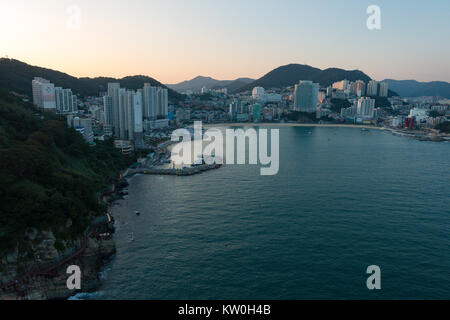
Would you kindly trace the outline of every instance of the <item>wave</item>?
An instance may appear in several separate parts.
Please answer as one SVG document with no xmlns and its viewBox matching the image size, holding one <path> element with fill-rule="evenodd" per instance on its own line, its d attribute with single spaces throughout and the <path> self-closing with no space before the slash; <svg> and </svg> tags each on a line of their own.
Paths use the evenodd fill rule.
<svg viewBox="0 0 450 320">
<path fill-rule="evenodd" d="M 67 299 L 70 300 L 94 300 L 103 295 L 105 293 L 102 291 L 96 291 L 98 292 L 87 293 L 89 292 L 84 292 L 78 293 Z"/>
</svg>

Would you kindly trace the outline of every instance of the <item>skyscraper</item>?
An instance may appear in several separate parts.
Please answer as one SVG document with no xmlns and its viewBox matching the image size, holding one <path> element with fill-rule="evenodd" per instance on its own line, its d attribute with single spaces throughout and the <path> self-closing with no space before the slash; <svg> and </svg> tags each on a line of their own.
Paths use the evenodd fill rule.
<svg viewBox="0 0 450 320">
<path fill-rule="evenodd" d="M 333 83 L 332 87 L 335 89 L 342 90 L 344 91 L 348 89 L 349 85 L 349 81 L 345 79 L 344 80 L 337 82 Z"/>
<path fill-rule="evenodd" d="M 379 96 L 383 97 L 387 97 L 388 95 L 388 83 L 386 82 L 381 82 L 379 85 Z"/>
<path fill-rule="evenodd" d="M 157 92 L 157 118 L 163 119 L 167 119 L 168 117 L 168 90 L 164 88 L 158 87 Z"/>
<path fill-rule="evenodd" d="M 144 148 L 143 129 L 143 109 L 142 96 L 142 92 L 139 91 L 133 95 L 133 113 L 134 117 L 133 132 L 135 144 L 135 148 L 140 149 Z"/>
<path fill-rule="evenodd" d="M 56 104 L 55 89 L 54 85 L 47 80 L 36 76 L 32 82 L 33 104 L 39 108 L 44 109 L 44 111 L 49 111 L 56 112 Z"/>
<path fill-rule="evenodd" d="M 55 87 L 55 93 L 56 109 L 58 113 L 64 113 L 62 114 L 72 113 L 76 111 L 77 111 L 77 100 L 75 94 L 74 96 L 71 89 L 64 89 L 60 87 Z"/>
<path fill-rule="evenodd" d="M 364 118 L 373 118 L 374 114 L 375 100 L 367 97 L 362 97 L 358 100 L 357 107 L 357 115 Z"/>
<path fill-rule="evenodd" d="M 237 115 L 242 107 L 241 105 L 242 105 L 240 101 L 236 99 L 234 99 L 231 103 L 229 107 L 229 115 L 232 121 L 234 121 L 237 119 Z"/>
<path fill-rule="evenodd" d="M 134 140 L 134 125 L 135 121 L 134 116 L 134 100 L 135 92 L 131 90 L 127 90 L 126 93 L 125 117 L 125 122 L 126 136 L 125 138 L 129 140 Z"/>
<path fill-rule="evenodd" d="M 377 96 L 378 94 L 378 82 L 374 80 L 372 80 L 368 83 L 367 88 L 367 95 L 370 96 Z"/>
<path fill-rule="evenodd" d="M 105 123 L 109 125 L 112 125 L 112 117 L 113 119 L 112 110 L 112 97 L 110 96 L 104 96 L 103 99 L 104 111 L 105 119 Z"/>
<path fill-rule="evenodd" d="M 257 103 L 252 106 L 252 110 L 253 122 L 260 122 L 261 120 L 261 105 Z"/>
<path fill-rule="evenodd" d="M 128 97 L 128 91 L 124 88 L 120 88 L 119 91 L 119 102 L 118 115 L 119 123 L 118 136 L 120 139 L 127 140 L 128 138 L 128 105 L 129 104 Z"/>
<path fill-rule="evenodd" d="M 143 113 L 143 117 L 146 119 L 152 120 L 156 120 L 157 118 L 157 88 L 150 85 L 151 84 L 145 83 L 142 91 Z"/>
<path fill-rule="evenodd" d="M 300 81 L 299 84 L 295 85 L 294 100 L 294 110 L 302 112 L 316 112 L 318 103 L 318 98 L 319 84 L 311 81 Z"/>
<path fill-rule="evenodd" d="M 358 97 L 365 96 L 366 92 L 366 86 L 364 81 L 358 80 L 356 82 L 356 94 Z"/>
<path fill-rule="evenodd" d="M 252 98 L 257 101 L 262 101 L 264 99 L 265 91 L 263 87 L 254 87 L 252 91 Z"/>
<path fill-rule="evenodd" d="M 76 95 L 74 93 L 72 96 L 72 105 L 70 113 L 71 112 L 77 112 L 78 110 L 78 100 Z"/>
<path fill-rule="evenodd" d="M 119 113 L 119 97 L 120 83 L 108 83 L 107 91 L 107 95 L 111 97 L 112 99 L 112 124 L 114 129 L 114 133 L 116 137 L 120 136 Z"/>
</svg>

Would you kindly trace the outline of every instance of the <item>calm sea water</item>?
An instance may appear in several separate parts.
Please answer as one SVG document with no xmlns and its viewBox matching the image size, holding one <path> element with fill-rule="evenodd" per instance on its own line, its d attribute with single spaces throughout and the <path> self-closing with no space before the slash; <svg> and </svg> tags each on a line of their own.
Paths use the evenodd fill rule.
<svg viewBox="0 0 450 320">
<path fill-rule="evenodd" d="M 450 299 L 450 144 L 418 141 L 374 130 L 364 132 L 356 128 L 305 128 L 285 127 L 280 129 L 280 170 L 277 176 L 259 176 L 259 166 L 243 165 L 226 166 L 220 169 L 189 177 L 153 176 L 137 176 L 131 179 L 129 199 L 121 201 L 123 207 L 113 208 L 118 227 L 116 236 L 117 253 L 104 272 L 106 279 L 97 298 L 104 299 L 368 299 L 412 299 L 423 298 Z M 366 267 L 376 264 L 381 268 L 381 291 L 369 291 L 366 286 Z M 129 242 L 129 233 L 134 233 L 135 241 Z M 143 214 L 138 217 L 133 213 L 139 209 Z"/>
</svg>

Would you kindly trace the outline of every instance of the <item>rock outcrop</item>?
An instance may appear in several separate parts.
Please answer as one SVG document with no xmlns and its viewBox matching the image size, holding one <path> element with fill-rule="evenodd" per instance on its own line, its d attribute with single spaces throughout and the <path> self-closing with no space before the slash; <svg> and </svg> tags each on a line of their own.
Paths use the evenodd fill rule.
<svg viewBox="0 0 450 320">
<path fill-rule="evenodd" d="M 47 274 L 32 274 L 23 280 L 5 288 L 1 288 L 0 282 L 0 300 L 35 300 L 58 299 L 66 299 L 74 295 L 79 292 L 91 292 L 96 290 L 100 285 L 100 278 L 99 273 L 105 261 L 115 253 L 115 244 L 112 238 L 89 237 L 86 241 L 86 246 L 77 256 L 53 269 Z M 24 262 L 29 254 L 19 254 L 18 248 L 11 253 L 3 257 L 0 261 L 0 280 L 3 284 L 7 283 L 13 279 L 19 278 L 23 274 L 37 266 L 49 265 L 59 257 L 58 251 L 55 247 L 55 238 L 51 232 L 44 232 L 42 241 L 32 247 L 34 258 L 28 263 Z M 68 289 L 67 284 L 67 280 L 70 275 L 66 273 L 67 268 L 72 265 L 79 266 L 81 271 L 81 290 L 76 291 Z M 82 240 L 79 240 L 75 246 L 80 248 Z M 36 237 L 34 231 L 32 236 Z"/>
</svg>

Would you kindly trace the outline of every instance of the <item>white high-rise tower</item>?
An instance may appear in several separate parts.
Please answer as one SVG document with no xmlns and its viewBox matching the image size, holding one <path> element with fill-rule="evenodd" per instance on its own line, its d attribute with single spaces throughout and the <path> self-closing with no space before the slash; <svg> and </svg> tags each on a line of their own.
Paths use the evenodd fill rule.
<svg viewBox="0 0 450 320">
<path fill-rule="evenodd" d="M 55 89 L 54 85 L 47 80 L 39 77 L 35 77 L 32 81 L 32 85 L 33 101 L 34 105 L 46 111 L 56 111 L 56 104 Z"/>
<path fill-rule="evenodd" d="M 310 112 L 308 113 L 316 112 L 318 103 L 319 84 L 311 81 L 300 81 L 299 84 L 295 85 L 294 100 L 294 110 L 302 112 Z"/>
</svg>

